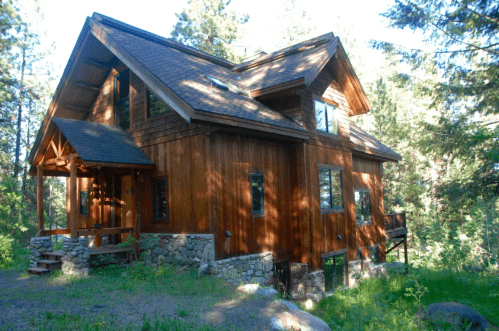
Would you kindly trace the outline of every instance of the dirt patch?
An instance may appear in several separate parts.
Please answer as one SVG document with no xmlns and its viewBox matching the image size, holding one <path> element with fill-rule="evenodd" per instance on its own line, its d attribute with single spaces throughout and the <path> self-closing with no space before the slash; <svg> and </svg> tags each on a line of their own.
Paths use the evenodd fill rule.
<svg viewBox="0 0 499 331">
<path fill-rule="evenodd" d="M 165 318 L 180 319 L 190 323 L 216 325 L 221 329 L 232 328 L 243 330 L 268 330 L 270 318 L 283 309 L 274 300 L 259 296 L 240 293 L 228 297 L 224 296 L 196 295 L 189 296 L 160 293 L 148 294 L 139 292 L 135 293 L 123 290 L 89 290 L 85 281 L 76 284 L 67 282 L 65 277 L 41 276 L 27 276 L 17 271 L 0 271 L 0 330 L 25 330 L 36 329 L 32 320 L 45 318 L 58 314 L 76 314 L 89 317 L 106 316 L 113 319 L 117 325 L 141 326 L 145 319 Z"/>
</svg>

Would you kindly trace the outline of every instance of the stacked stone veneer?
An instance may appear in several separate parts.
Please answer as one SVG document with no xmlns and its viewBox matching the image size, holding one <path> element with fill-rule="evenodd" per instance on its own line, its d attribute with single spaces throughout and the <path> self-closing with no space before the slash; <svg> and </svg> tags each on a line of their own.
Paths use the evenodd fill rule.
<svg viewBox="0 0 499 331">
<path fill-rule="evenodd" d="M 315 301 L 318 301 L 324 297 L 325 293 L 325 279 L 323 270 L 313 271 L 315 272 L 309 272 L 308 264 L 304 263 L 291 263 L 291 298 L 295 300 L 302 300 L 311 299 Z"/>
<path fill-rule="evenodd" d="M 387 263 L 374 264 L 370 259 L 368 259 L 361 261 L 360 259 L 358 260 L 348 261 L 348 270 L 349 286 L 352 287 L 358 285 L 358 280 L 355 276 L 356 274 L 360 274 L 362 279 L 366 279 L 370 277 L 376 277 L 384 275 L 387 273 Z"/>
<path fill-rule="evenodd" d="M 213 234 L 140 234 L 140 247 L 143 249 L 142 256 L 146 264 L 155 266 L 166 263 L 171 263 L 192 266 L 199 266 L 202 261 L 209 264 L 213 262 L 215 258 L 214 247 L 214 238 Z"/>
<path fill-rule="evenodd" d="M 273 276 L 273 254 L 270 252 L 265 252 L 263 253 L 255 254 L 236 257 L 215 261 L 210 268 L 210 273 L 229 282 L 237 284 L 248 283 L 258 283 L 265 286 Z"/>
<path fill-rule="evenodd" d="M 53 246 L 52 241 L 50 236 L 44 236 L 42 237 L 31 238 L 30 243 L 30 256 L 29 254 L 30 262 L 30 267 L 37 267 L 37 262 L 42 259 L 43 259 L 42 254 L 46 252 L 53 252 Z"/>
<path fill-rule="evenodd" d="M 77 275 L 88 275 L 90 265 L 89 264 L 89 260 L 90 256 L 89 251 L 89 242 L 87 238 L 63 238 L 63 247 L 64 255 L 62 259 L 62 271 L 64 274 Z"/>
</svg>

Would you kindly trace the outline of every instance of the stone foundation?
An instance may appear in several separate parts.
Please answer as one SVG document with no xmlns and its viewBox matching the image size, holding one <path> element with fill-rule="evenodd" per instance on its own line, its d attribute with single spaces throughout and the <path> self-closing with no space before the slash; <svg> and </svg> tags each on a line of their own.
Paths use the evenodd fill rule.
<svg viewBox="0 0 499 331">
<path fill-rule="evenodd" d="M 62 271 L 64 274 L 75 275 L 88 275 L 90 265 L 89 264 L 89 260 L 90 256 L 88 247 L 89 243 L 88 239 L 84 238 L 63 238 L 63 247 L 64 255 L 62 259 Z"/>
<path fill-rule="evenodd" d="M 291 298 L 295 300 L 304 300 L 311 299 L 317 302 L 325 296 L 325 279 L 323 270 L 319 270 L 314 272 L 309 273 L 308 264 L 304 263 L 291 263 Z"/>
<path fill-rule="evenodd" d="M 30 260 L 30 267 L 37 267 L 37 262 L 42 259 L 42 253 L 49 252 L 53 252 L 53 246 L 52 241 L 50 236 L 31 238 L 29 248 L 30 252 L 29 256 Z"/>
<path fill-rule="evenodd" d="M 358 283 L 354 276 L 356 274 L 362 274 L 362 279 L 366 279 L 372 277 L 376 277 L 384 275 L 387 273 L 387 263 L 373 264 L 371 260 L 367 259 L 362 261 L 360 260 L 355 260 L 348 262 L 348 269 L 349 287 L 355 287 Z"/>
<path fill-rule="evenodd" d="M 210 267 L 210 273 L 231 283 L 239 284 L 248 283 L 257 283 L 265 286 L 273 276 L 273 254 L 270 252 L 264 252 L 264 253 L 241 256 L 222 260 L 215 261 Z"/>
<path fill-rule="evenodd" d="M 214 241 L 214 235 L 210 234 L 165 234 L 160 233 L 156 234 L 140 234 L 140 246 L 143 250 L 141 255 L 147 265 L 151 265 L 156 266 L 162 264 L 169 263 L 192 266 L 199 266 L 201 262 L 206 263 L 211 263 L 215 260 Z"/>
</svg>

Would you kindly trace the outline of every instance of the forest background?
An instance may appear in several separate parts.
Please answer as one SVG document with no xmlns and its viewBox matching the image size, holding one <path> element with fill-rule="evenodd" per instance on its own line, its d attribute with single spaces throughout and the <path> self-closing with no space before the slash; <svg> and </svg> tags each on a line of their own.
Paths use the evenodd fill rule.
<svg viewBox="0 0 499 331">
<path fill-rule="evenodd" d="M 416 254 L 411 261 L 414 265 L 437 266 L 458 270 L 471 265 L 496 265 L 499 248 L 499 3 L 489 0 L 404 0 L 395 2 L 383 15 L 385 21 L 392 29 L 407 29 L 419 32 L 424 40 L 422 48 L 406 48 L 380 39 L 371 41 L 369 45 L 358 43 L 347 28 L 332 24 L 331 30 L 340 37 L 372 105 L 371 113 L 355 120 L 365 130 L 402 155 L 402 162 L 384 164 L 384 179 L 385 211 L 406 211 L 411 245 Z M 15 255 L 37 231 L 36 212 L 36 181 L 28 175 L 27 157 L 53 93 L 54 69 L 48 58 L 55 48 L 42 44 L 37 1 L 21 2 L 30 6 L 30 17 L 21 8 L 20 0 L 0 0 L 0 267 L 16 263 Z M 244 25 L 253 18 L 230 10 L 230 0 L 189 0 L 185 9 L 176 14 L 177 22 L 171 31 L 171 38 L 238 63 L 242 58 L 240 45 Z M 280 21 L 280 33 L 272 36 L 276 45 L 283 47 L 317 36 L 315 24 L 296 0 L 285 0 L 285 6 L 275 15 Z M 46 226 L 66 227 L 65 183 L 56 178 L 46 178 L 44 195 Z M 365 47 L 382 50 L 385 57 L 384 64 L 374 70 L 366 68 Z M 247 45 L 245 52 L 259 50 L 262 45 Z"/>
</svg>

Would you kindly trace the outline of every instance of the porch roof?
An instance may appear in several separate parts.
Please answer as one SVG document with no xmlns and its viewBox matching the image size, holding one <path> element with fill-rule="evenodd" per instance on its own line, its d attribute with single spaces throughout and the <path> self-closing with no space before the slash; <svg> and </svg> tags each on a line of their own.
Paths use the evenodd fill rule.
<svg viewBox="0 0 499 331">
<path fill-rule="evenodd" d="M 53 121 L 61 131 L 84 163 L 90 165 L 124 165 L 154 166 L 154 164 L 133 140 L 129 134 L 120 127 L 92 122 L 53 117 Z"/>
</svg>

